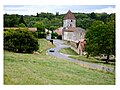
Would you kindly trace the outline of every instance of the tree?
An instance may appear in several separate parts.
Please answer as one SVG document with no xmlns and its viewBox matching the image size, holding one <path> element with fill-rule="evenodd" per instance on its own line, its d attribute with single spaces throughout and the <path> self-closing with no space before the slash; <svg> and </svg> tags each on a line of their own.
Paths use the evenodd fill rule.
<svg viewBox="0 0 120 90">
<path fill-rule="evenodd" d="M 115 50 L 114 45 L 115 47 L 115 33 L 114 22 L 110 22 L 107 24 L 103 23 L 105 22 L 99 21 L 95 21 L 88 30 L 85 37 L 87 41 L 86 48 L 86 52 L 87 50 L 88 54 L 96 55 L 105 54 L 107 55 L 106 63 L 110 62 L 109 61 L 109 58 L 110 54 L 114 54 Z"/>
<path fill-rule="evenodd" d="M 22 15 L 19 20 L 19 24 L 23 23 L 23 25 L 24 23 L 27 28 L 27 25 L 24 20 L 23 17 L 23 15 Z"/>
<path fill-rule="evenodd" d="M 59 16 L 59 12 L 56 12 L 56 16 Z"/>
<path fill-rule="evenodd" d="M 105 22 L 106 18 L 108 18 L 109 15 L 107 13 L 103 13 L 99 15 L 101 16 L 98 17 L 98 20 L 100 20 L 104 22 Z"/>
<path fill-rule="evenodd" d="M 79 27 L 86 29 L 89 27 L 90 27 L 91 23 L 95 20 L 94 19 L 86 18 L 82 19 L 77 19 L 76 22 L 77 20 L 77 24 L 75 24 Z"/>
<path fill-rule="evenodd" d="M 36 17 L 39 17 L 39 14 L 37 13 Z"/>
<path fill-rule="evenodd" d="M 52 39 L 56 37 L 58 35 L 53 31 L 59 27 L 55 26 L 50 26 L 46 29 L 48 29 L 52 31 L 51 37 Z"/>
<path fill-rule="evenodd" d="M 4 16 L 4 27 L 13 27 L 17 25 L 18 25 L 18 24 L 19 18 L 18 20 L 19 16 L 15 14 L 10 15 L 6 14 Z"/>
<path fill-rule="evenodd" d="M 38 38 L 45 38 L 46 36 L 45 31 L 45 27 L 44 23 L 40 22 L 36 22 L 33 26 L 37 28 L 38 36 Z"/>
<path fill-rule="evenodd" d="M 97 16 L 96 15 L 93 11 L 90 15 L 91 20 L 92 19 L 96 19 Z"/>
<path fill-rule="evenodd" d="M 35 23 L 35 21 L 30 21 L 28 25 L 28 27 L 33 27 L 33 26 Z"/>
</svg>

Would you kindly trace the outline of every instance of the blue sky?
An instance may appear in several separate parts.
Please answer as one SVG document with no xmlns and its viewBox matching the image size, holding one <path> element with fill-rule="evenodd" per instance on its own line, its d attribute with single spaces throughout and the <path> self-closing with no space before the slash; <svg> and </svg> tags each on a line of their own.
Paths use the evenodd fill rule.
<svg viewBox="0 0 120 90">
<path fill-rule="evenodd" d="M 4 5 L 4 13 L 10 14 L 14 14 L 27 15 L 36 15 L 37 11 L 39 13 L 44 12 L 48 12 L 56 14 L 54 13 L 59 12 L 61 14 L 65 13 L 69 10 L 71 10 L 73 12 L 88 13 L 94 12 L 99 13 L 105 12 L 109 14 L 111 13 L 115 13 L 115 5 Z"/>
</svg>

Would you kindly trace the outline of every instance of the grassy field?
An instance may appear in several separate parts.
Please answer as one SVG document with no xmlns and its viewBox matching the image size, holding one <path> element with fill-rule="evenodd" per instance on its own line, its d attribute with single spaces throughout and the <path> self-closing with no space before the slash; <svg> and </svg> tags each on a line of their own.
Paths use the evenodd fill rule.
<svg viewBox="0 0 120 90">
<path fill-rule="evenodd" d="M 46 85 L 50 84 L 57 85 L 94 85 L 114 85 L 115 83 L 115 74 L 108 73 L 102 72 L 96 70 L 92 70 L 82 67 L 78 64 L 64 60 L 53 57 L 45 54 L 47 49 L 53 47 L 55 47 L 54 46 L 50 44 L 50 43 L 43 39 L 41 39 L 39 40 L 40 44 L 41 52 L 39 55 L 33 54 L 27 54 L 17 53 L 6 51 L 4 51 L 4 84 L 7 85 Z M 46 46 L 49 44 L 49 47 Z"/>
<path fill-rule="evenodd" d="M 81 56 L 79 55 L 71 49 L 69 48 L 63 48 L 60 50 L 58 51 L 65 54 L 69 54 L 70 56 L 68 57 L 72 58 L 82 61 L 86 62 L 93 63 L 106 66 L 111 67 L 115 67 L 115 61 L 114 60 L 110 60 L 109 64 L 106 64 L 104 60 L 100 60 L 99 58 L 99 60 L 93 57 L 86 58 L 86 56 Z"/>
</svg>

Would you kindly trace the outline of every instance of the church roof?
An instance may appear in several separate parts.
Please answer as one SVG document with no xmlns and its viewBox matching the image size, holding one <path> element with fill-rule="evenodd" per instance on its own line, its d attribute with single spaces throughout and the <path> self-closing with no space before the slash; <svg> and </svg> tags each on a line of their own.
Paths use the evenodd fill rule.
<svg viewBox="0 0 120 90">
<path fill-rule="evenodd" d="M 64 15 L 64 20 L 69 19 L 75 19 L 75 17 L 70 10 L 69 10 L 65 16 Z"/>
</svg>

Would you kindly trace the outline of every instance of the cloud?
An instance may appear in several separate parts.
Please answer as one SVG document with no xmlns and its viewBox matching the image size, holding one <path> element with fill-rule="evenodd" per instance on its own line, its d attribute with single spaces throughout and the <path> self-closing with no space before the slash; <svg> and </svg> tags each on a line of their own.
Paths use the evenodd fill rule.
<svg viewBox="0 0 120 90">
<path fill-rule="evenodd" d="M 68 10 L 71 10 L 73 12 L 88 13 L 94 12 L 98 13 L 102 13 L 104 12 L 109 13 L 107 14 L 113 13 L 115 12 L 115 8 L 114 5 L 109 6 L 111 5 L 38 5 L 40 6 L 36 5 L 5 5 L 4 8 L 4 13 L 13 14 L 28 15 L 36 15 L 37 11 L 38 13 L 45 12 L 53 13 L 56 14 L 54 13 L 59 12 L 61 14 L 67 13 Z"/>
<path fill-rule="evenodd" d="M 116 9 L 112 7 L 108 7 L 108 8 L 99 9 L 95 9 L 93 12 L 97 13 L 101 13 L 106 12 L 107 14 L 116 13 Z"/>
</svg>

